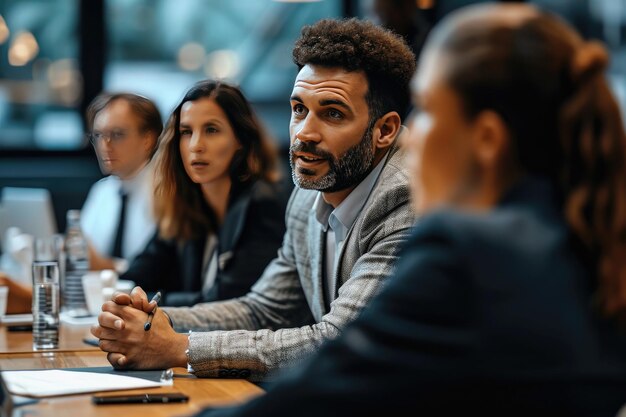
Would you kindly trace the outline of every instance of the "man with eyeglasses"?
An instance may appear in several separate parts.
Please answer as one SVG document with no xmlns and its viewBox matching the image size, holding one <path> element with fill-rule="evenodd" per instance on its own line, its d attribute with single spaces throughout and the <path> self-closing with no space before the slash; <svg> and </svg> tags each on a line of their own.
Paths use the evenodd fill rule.
<svg viewBox="0 0 626 417">
<path fill-rule="evenodd" d="M 152 210 L 152 180 L 150 160 L 156 149 L 157 141 L 163 127 L 160 114 L 153 102 L 144 97 L 127 93 L 101 94 L 91 102 L 86 112 L 87 126 L 90 132 L 88 136 L 95 149 L 103 173 L 110 174 L 92 186 L 82 211 L 81 226 L 90 243 L 90 269 L 115 269 L 122 273 L 130 261 L 142 251 L 155 232 L 155 224 L 150 214 Z"/>
</svg>

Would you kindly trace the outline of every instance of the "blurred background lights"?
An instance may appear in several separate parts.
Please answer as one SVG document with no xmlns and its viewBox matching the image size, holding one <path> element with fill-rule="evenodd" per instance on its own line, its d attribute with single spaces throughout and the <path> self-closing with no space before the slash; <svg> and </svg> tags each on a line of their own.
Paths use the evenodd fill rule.
<svg viewBox="0 0 626 417">
<path fill-rule="evenodd" d="M 205 57 L 205 51 L 204 47 L 200 44 L 191 42 L 186 44 L 181 47 L 178 53 L 178 63 L 179 67 L 185 70 L 191 71 L 195 71 L 201 68 Z"/>
<path fill-rule="evenodd" d="M 54 62 L 48 66 L 47 73 L 48 83 L 51 91 L 60 104 L 68 106 L 76 105 L 81 98 L 82 90 L 82 77 L 78 67 L 78 62 L 73 59 L 61 59 Z"/>
<path fill-rule="evenodd" d="M 435 0 L 417 0 L 417 4 L 418 8 L 423 9 L 430 9 L 434 7 Z"/>
<path fill-rule="evenodd" d="M 8 54 L 9 63 L 14 66 L 24 66 L 34 58 L 36 57 L 39 51 L 39 47 L 35 38 L 32 33 L 25 31 L 23 32 L 19 32 L 13 40 L 9 49 L 9 56 Z"/>
<path fill-rule="evenodd" d="M 10 32 L 8 27 L 3 17 L 0 14 L 0 44 L 2 44 L 8 39 Z"/>
<path fill-rule="evenodd" d="M 239 59 L 235 51 L 231 50 L 217 50 L 209 53 L 204 69 L 205 74 L 210 78 L 223 79 L 232 79 L 236 78 L 240 70 L 240 66 Z"/>
</svg>

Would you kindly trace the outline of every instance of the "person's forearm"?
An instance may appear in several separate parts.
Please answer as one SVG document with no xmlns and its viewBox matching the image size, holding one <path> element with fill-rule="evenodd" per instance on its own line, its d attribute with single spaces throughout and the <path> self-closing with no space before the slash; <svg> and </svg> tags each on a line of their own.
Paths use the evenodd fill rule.
<svg viewBox="0 0 626 417">
<path fill-rule="evenodd" d="M 95 271 L 107 269 L 116 270 L 116 265 L 113 259 L 107 258 L 99 257 L 97 258 L 90 258 L 90 269 Z"/>
<path fill-rule="evenodd" d="M 253 315 L 246 305 L 237 299 L 224 301 L 198 304 L 192 307 L 164 307 L 163 310 L 167 315 L 174 329 L 179 332 L 186 332 L 190 330 L 197 331 L 232 330 L 254 330 L 258 328 L 258 324 L 253 319 Z"/>
<path fill-rule="evenodd" d="M 330 323 L 324 322 L 308 326 L 280 330 L 193 332 L 189 338 L 189 363 L 195 375 L 199 377 L 217 377 L 244 378 L 256 381 L 264 380 L 269 373 L 294 364 L 300 361 L 315 351 L 324 341 L 335 338 L 339 333 L 339 329 Z"/>
<path fill-rule="evenodd" d="M 32 288 L 21 284 L 14 281 L 5 274 L 0 271 L 0 285 L 9 287 L 9 293 L 7 301 L 7 314 L 11 314 L 30 313 L 32 301 Z"/>
</svg>

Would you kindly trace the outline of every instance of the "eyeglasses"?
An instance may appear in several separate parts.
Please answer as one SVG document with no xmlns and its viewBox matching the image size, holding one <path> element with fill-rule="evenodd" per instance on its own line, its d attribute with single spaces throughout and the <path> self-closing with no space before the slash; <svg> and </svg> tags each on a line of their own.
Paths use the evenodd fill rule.
<svg viewBox="0 0 626 417">
<path fill-rule="evenodd" d="M 86 134 L 89 140 L 95 147 L 103 142 L 116 144 L 121 142 L 128 137 L 128 132 L 124 130 L 113 130 L 108 132 L 100 132 L 96 131 Z"/>
</svg>

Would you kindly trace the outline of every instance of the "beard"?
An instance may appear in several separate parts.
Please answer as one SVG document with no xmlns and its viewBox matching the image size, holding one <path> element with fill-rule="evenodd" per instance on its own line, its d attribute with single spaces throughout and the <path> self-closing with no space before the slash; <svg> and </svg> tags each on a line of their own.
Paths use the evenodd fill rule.
<svg viewBox="0 0 626 417">
<path fill-rule="evenodd" d="M 358 184 L 369 174 L 373 166 L 375 154 L 372 142 L 374 124 L 370 123 L 360 141 L 345 152 L 342 156 L 338 157 L 329 152 L 317 148 L 317 144 L 313 142 L 303 142 L 297 139 L 290 147 L 290 162 L 294 184 L 300 188 L 317 190 L 323 192 L 335 192 L 349 188 Z M 294 154 L 298 152 L 305 152 L 326 160 L 329 166 L 328 172 L 320 177 L 315 177 L 315 172 L 309 169 L 296 167 Z"/>
</svg>

